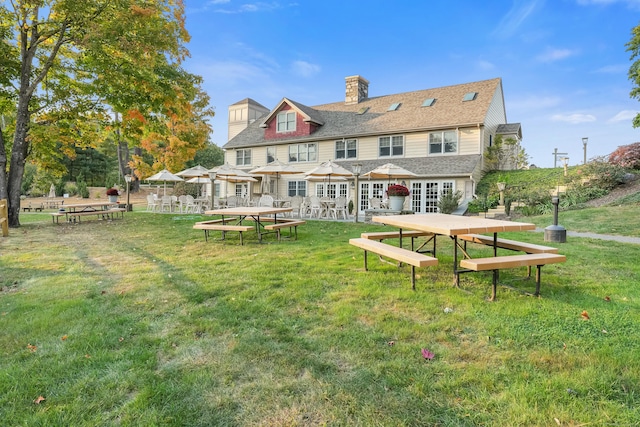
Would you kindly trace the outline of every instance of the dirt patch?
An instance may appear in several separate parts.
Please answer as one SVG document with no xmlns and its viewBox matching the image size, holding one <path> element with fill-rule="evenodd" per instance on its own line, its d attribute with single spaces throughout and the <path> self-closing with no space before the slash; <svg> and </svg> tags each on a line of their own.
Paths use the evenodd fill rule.
<svg viewBox="0 0 640 427">
<path fill-rule="evenodd" d="M 640 179 L 637 177 L 633 177 L 635 178 L 626 183 L 617 187 L 608 194 L 600 198 L 591 200 L 585 203 L 586 206 L 591 207 L 599 207 L 607 205 L 612 203 L 627 196 L 640 192 Z"/>
</svg>

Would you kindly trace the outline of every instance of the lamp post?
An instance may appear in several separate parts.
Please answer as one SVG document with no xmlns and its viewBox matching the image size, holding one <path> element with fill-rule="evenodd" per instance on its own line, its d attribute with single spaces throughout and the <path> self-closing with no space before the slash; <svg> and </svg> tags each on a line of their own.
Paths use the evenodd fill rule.
<svg viewBox="0 0 640 427">
<path fill-rule="evenodd" d="M 358 220 L 359 206 L 359 176 L 361 172 L 362 164 L 358 163 L 352 164 L 353 170 L 355 177 L 355 192 L 354 215 L 354 220 L 357 224 Z"/>
<path fill-rule="evenodd" d="M 214 171 L 209 171 L 208 173 L 211 183 L 211 209 L 214 209 L 215 186 L 215 180 L 217 173 Z"/>
<path fill-rule="evenodd" d="M 132 176 L 130 174 L 126 174 L 124 177 L 126 184 L 126 211 L 132 211 L 132 207 L 130 203 L 130 184 L 132 180 Z"/>
<path fill-rule="evenodd" d="M 583 163 L 584 164 L 586 165 L 587 161 L 587 149 L 588 137 L 584 137 L 582 138 L 583 146 L 583 152 L 584 156 Z"/>
</svg>

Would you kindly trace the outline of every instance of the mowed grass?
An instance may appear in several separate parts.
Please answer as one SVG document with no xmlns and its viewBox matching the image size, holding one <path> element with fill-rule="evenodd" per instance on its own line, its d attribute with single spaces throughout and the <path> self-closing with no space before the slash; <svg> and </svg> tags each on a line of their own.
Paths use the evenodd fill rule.
<svg viewBox="0 0 640 427">
<path fill-rule="evenodd" d="M 87 221 L 78 225 L 52 224 L 48 214 L 22 214 L 22 226 L 0 241 L 0 419 L 2 425 L 70 425 L 299 426 L 332 425 L 389 426 L 640 425 L 640 246 L 599 240 L 571 238 L 559 248 L 569 261 L 543 268 L 540 299 L 501 287 L 496 302 L 489 302 L 491 273 L 462 275 L 462 289 L 452 288 L 452 246 L 446 237 L 438 240 L 440 266 L 418 269 L 417 291 L 411 291 L 409 270 L 369 259 L 370 271 L 364 272 L 362 251 L 347 243 L 364 231 L 385 230 L 379 225 L 309 221 L 299 229 L 299 239 L 277 243 L 271 235 L 260 245 L 250 233 L 241 247 L 236 236 L 205 243 L 202 231 L 191 229 L 200 216 L 134 212 L 117 221 Z M 535 286 L 522 269 L 501 272 L 501 281 L 531 292 Z M 542 233 L 522 232 L 504 236 L 545 245 Z M 432 361 L 421 357 L 423 347 L 436 354 Z M 486 248 L 473 247 L 474 253 L 490 255 Z"/>
</svg>

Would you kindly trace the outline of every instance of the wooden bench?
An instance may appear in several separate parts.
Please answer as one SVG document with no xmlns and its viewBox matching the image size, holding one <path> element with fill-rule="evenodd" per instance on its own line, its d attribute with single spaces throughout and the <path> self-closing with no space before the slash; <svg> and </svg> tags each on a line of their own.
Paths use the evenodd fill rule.
<svg viewBox="0 0 640 427">
<path fill-rule="evenodd" d="M 412 289 L 415 290 L 415 267 L 421 267 L 434 266 L 438 264 L 437 258 L 428 256 L 402 248 L 390 245 L 374 240 L 363 238 L 351 238 L 348 243 L 364 250 L 364 264 L 365 270 L 368 270 L 367 259 L 367 252 L 377 253 L 378 255 L 393 259 L 411 265 L 411 277 Z"/>
<path fill-rule="evenodd" d="M 114 219 L 117 217 L 117 213 L 121 213 L 121 217 L 123 218 L 125 209 L 121 208 L 113 208 L 106 210 L 84 211 L 75 212 L 71 211 L 59 211 L 50 213 L 53 222 L 58 223 L 60 217 L 65 217 L 69 222 L 73 222 L 77 221 L 80 222 L 80 218 L 84 216 L 96 215 L 104 219 Z"/>
<path fill-rule="evenodd" d="M 221 218 L 216 220 L 210 220 L 206 221 L 198 222 L 192 227 L 195 229 L 199 229 L 204 230 L 205 237 L 205 241 L 208 241 L 208 236 L 210 231 L 221 231 L 222 235 L 222 240 L 224 240 L 227 232 L 238 232 L 240 237 L 240 242 L 243 246 L 243 232 L 254 230 L 253 226 L 236 225 L 230 224 L 225 223 Z"/>
<path fill-rule="evenodd" d="M 433 233 L 414 230 L 402 230 L 402 237 L 411 237 L 411 250 L 414 251 L 414 240 L 418 237 L 431 237 L 416 252 L 423 253 L 419 250 L 426 245 L 429 241 L 433 240 L 433 249 L 429 251 L 423 251 L 430 253 L 435 257 L 436 243 L 436 237 Z M 372 240 L 377 240 L 381 242 L 386 239 L 400 239 L 400 231 L 382 232 L 367 232 L 361 233 L 361 238 Z"/>
<path fill-rule="evenodd" d="M 475 271 L 493 271 L 492 294 L 490 300 L 495 300 L 499 274 L 499 270 L 525 266 L 529 267 L 533 266 L 537 266 L 536 279 L 536 290 L 534 295 L 538 296 L 540 292 L 541 267 L 546 264 L 561 263 L 566 261 L 566 256 L 552 253 L 537 253 L 521 255 L 501 256 L 485 258 L 465 259 L 460 261 L 460 267 Z"/>
<path fill-rule="evenodd" d="M 512 240 L 500 238 L 497 238 L 496 243 L 496 247 L 515 251 L 521 251 L 528 254 L 541 253 L 558 253 L 558 249 L 551 247 Z M 494 240 L 492 236 L 488 236 L 477 234 L 470 234 L 466 235 L 459 235 L 458 239 L 468 242 L 490 246 L 493 246 Z"/>
<path fill-rule="evenodd" d="M 288 220 L 286 219 L 281 221 L 280 220 L 276 223 L 270 224 L 263 227 L 267 230 L 273 231 L 275 230 L 277 234 L 278 241 L 282 240 L 281 239 L 281 228 L 289 228 L 289 238 L 292 234 L 291 229 L 293 227 L 295 234 L 295 240 L 297 240 L 297 226 L 306 224 L 306 221 L 302 220 Z"/>
</svg>

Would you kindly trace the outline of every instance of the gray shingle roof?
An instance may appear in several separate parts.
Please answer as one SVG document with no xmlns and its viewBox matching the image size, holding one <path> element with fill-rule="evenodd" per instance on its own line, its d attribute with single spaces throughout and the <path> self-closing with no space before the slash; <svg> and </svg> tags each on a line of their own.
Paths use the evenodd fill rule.
<svg viewBox="0 0 640 427">
<path fill-rule="evenodd" d="M 359 103 L 348 105 L 343 101 L 311 107 L 286 99 L 318 123 L 325 123 L 309 136 L 297 136 L 265 140 L 264 131 L 260 126 L 269 113 L 257 120 L 229 141 L 223 148 L 235 148 L 298 142 L 304 142 L 337 138 L 382 134 L 401 133 L 423 130 L 483 124 L 489 107 L 497 90 L 501 90 L 501 78 L 443 87 L 369 98 Z M 462 97 L 469 92 L 478 92 L 476 100 L 464 102 Z M 435 98 L 436 102 L 431 107 L 421 107 L 426 98 Z M 402 103 L 396 111 L 387 111 L 392 103 Z M 365 114 L 357 114 L 364 107 L 369 107 Z"/>
<path fill-rule="evenodd" d="M 420 176 L 439 177 L 466 177 L 470 176 L 478 165 L 482 158 L 478 153 L 473 155 L 462 155 L 440 156 L 417 158 L 393 158 L 359 161 L 334 161 L 349 170 L 353 169 L 353 163 L 358 163 L 362 164 L 361 175 L 386 163 L 392 163 L 408 170 Z"/>
</svg>

